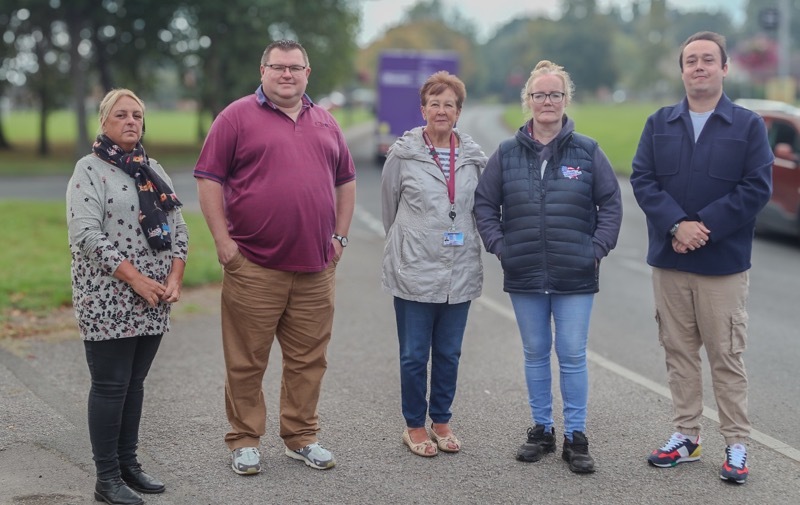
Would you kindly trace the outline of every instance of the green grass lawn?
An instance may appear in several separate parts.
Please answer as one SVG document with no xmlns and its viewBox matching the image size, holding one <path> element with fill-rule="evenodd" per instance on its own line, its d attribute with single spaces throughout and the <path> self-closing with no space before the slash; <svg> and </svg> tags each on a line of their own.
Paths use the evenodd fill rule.
<svg viewBox="0 0 800 505">
<path fill-rule="evenodd" d="M 587 135 L 595 139 L 608 157 L 616 172 L 621 175 L 629 175 L 631 171 L 631 163 L 637 147 L 639 139 L 647 117 L 661 106 L 654 104 L 570 104 L 566 112 L 575 122 L 577 132 Z M 524 121 L 524 116 L 519 106 L 511 106 L 506 109 L 504 116 L 506 124 L 515 129 L 522 125 Z"/>
<path fill-rule="evenodd" d="M 76 160 L 75 143 L 77 127 L 74 114 L 69 111 L 56 111 L 49 116 L 47 124 L 50 154 L 44 157 L 38 155 L 39 117 L 33 110 L 8 114 L 2 117 L 4 130 L 12 146 L 12 150 L 0 150 L 0 177 L 6 175 L 71 174 Z M 203 131 L 207 131 L 211 123 L 211 116 L 198 117 L 197 113 L 189 111 L 146 110 L 146 134 L 143 142 L 149 154 L 156 159 L 169 171 L 189 170 L 195 164 L 202 142 L 198 137 L 198 130 L 202 125 Z M 343 128 L 373 119 L 372 114 L 365 109 L 356 109 L 349 111 L 338 109 L 332 112 Z M 87 132 L 92 140 L 97 133 L 97 117 L 91 116 L 88 121 Z M 91 145 L 80 151 L 82 155 L 89 152 Z"/>
<path fill-rule="evenodd" d="M 47 158 L 37 155 L 38 116 L 33 112 L 15 112 L 3 117 L 5 131 L 14 149 L 0 152 L 0 176 L 13 175 L 70 174 L 74 166 L 76 157 L 74 142 L 76 129 L 74 115 L 67 111 L 56 111 L 48 119 L 51 153 Z M 657 104 L 618 104 L 580 103 L 570 105 L 566 113 L 575 120 L 577 131 L 596 139 L 618 173 L 625 175 L 630 174 L 630 166 L 646 117 L 657 109 Z M 170 171 L 188 170 L 194 165 L 201 146 L 198 136 L 198 118 L 196 112 L 148 110 L 146 114 L 147 132 L 144 143 L 149 153 Z M 344 128 L 373 119 L 372 115 L 367 109 L 343 110 L 334 110 L 334 115 Z M 523 115 L 518 105 L 509 105 L 504 114 L 506 123 L 514 129 L 523 123 Z M 90 117 L 88 131 L 93 136 L 96 132 L 96 118 Z M 211 121 L 211 117 L 202 117 L 202 126 L 206 131 Z M 89 153 L 89 145 L 84 151 Z"/>
<path fill-rule="evenodd" d="M 7 231 L 5 245 L 0 250 L 0 271 L 4 272 L 0 280 L 0 322 L 4 321 L 11 311 L 28 311 L 39 315 L 53 308 L 71 305 L 70 254 L 68 244 L 64 203 L 14 200 L 0 200 L 0 227 Z M 189 258 L 184 276 L 184 287 L 192 287 L 221 281 L 221 268 L 217 260 L 215 246 L 201 214 L 186 212 L 185 216 L 190 234 Z"/>
<path fill-rule="evenodd" d="M 6 231 L 6 242 L 0 251 L 0 323 L 13 311 L 29 311 L 35 314 L 71 304 L 70 258 L 67 242 L 64 202 L 0 200 L 0 228 Z M 575 119 L 578 131 L 597 139 L 618 173 L 627 175 L 646 117 L 658 107 L 651 104 L 576 104 L 569 107 L 568 114 Z M 7 135 L 18 148 L 9 152 L 0 152 L 0 175 L 59 173 L 70 174 L 74 167 L 71 139 L 75 137 L 70 114 L 59 112 L 50 117 L 54 146 L 60 146 L 50 157 L 42 159 L 34 154 L 36 115 L 17 112 L 5 118 Z M 195 113 L 147 111 L 147 148 L 169 171 L 192 167 L 201 143 L 196 141 L 197 119 Z M 190 254 L 184 282 L 186 288 L 217 282 L 222 278 L 213 241 L 200 213 L 185 213 L 190 233 Z M 335 115 L 344 128 L 373 118 L 368 111 L 360 110 L 349 115 L 337 110 Z M 508 106 L 505 115 L 506 122 L 513 127 L 521 125 L 524 117 L 518 106 Z"/>
<path fill-rule="evenodd" d="M 65 203 L 15 200 L 0 200 L 0 228 L 6 231 L 6 243 L 0 251 L 0 323 L 8 320 L 8 314 L 22 312 L 40 315 L 55 308 L 71 305 L 70 253 L 67 246 Z M 36 154 L 37 116 L 31 112 L 17 112 L 4 117 L 6 134 L 15 148 L 9 151 L 0 151 L 0 177 L 15 175 L 71 174 L 75 161 L 74 144 L 75 132 L 74 115 L 60 110 L 50 116 L 48 123 L 53 147 L 51 156 L 43 158 Z M 171 111 L 148 111 L 146 115 L 147 134 L 144 145 L 169 171 L 191 169 L 202 144 L 196 140 L 198 119 L 196 113 Z M 201 214 L 185 212 L 190 235 L 190 247 L 184 282 L 185 288 L 220 282 L 221 274 L 212 237 Z M 368 111 L 361 109 L 352 111 L 336 110 L 333 114 L 344 128 L 373 119 Z M 205 129 L 211 122 L 208 118 L 203 120 Z M 97 124 L 93 117 L 90 124 Z M 94 126 L 89 131 L 94 135 Z"/>
</svg>

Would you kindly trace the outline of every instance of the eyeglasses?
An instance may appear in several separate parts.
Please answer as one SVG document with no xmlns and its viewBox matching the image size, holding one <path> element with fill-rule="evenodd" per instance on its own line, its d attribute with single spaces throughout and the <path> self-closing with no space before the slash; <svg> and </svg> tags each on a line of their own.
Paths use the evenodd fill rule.
<svg viewBox="0 0 800 505">
<path fill-rule="evenodd" d="M 535 93 L 530 93 L 533 102 L 539 104 L 544 103 L 547 98 L 550 98 L 551 103 L 558 103 L 562 102 L 565 96 L 565 93 L 559 92 L 544 93 L 542 92 L 537 92 Z"/>
<path fill-rule="evenodd" d="M 265 67 L 271 71 L 277 74 L 283 74 L 287 69 L 293 74 L 298 75 L 302 73 L 307 67 L 302 65 L 293 65 L 271 64 L 266 64 Z"/>
</svg>

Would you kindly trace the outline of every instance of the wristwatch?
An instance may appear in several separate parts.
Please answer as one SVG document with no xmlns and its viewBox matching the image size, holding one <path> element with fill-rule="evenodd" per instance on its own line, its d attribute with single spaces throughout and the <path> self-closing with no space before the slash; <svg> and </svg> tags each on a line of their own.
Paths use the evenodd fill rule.
<svg viewBox="0 0 800 505">
<path fill-rule="evenodd" d="M 343 248 L 347 246 L 348 242 L 348 238 L 345 236 L 340 235 L 336 234 L 333 234 L 332 237 L 340 242 Z"/>
<path fill-rule="evenodd" d="M 676 222 L 670 229 L 669 232 L 671 236 L 674 236 L 677 232 L 679 228 L 680 222 Z"/>
</svg>

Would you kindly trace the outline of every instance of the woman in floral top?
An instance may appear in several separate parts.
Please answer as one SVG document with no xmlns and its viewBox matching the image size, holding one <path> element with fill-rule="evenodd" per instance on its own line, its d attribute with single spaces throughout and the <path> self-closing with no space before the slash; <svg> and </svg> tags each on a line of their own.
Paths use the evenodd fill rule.
<svg viewBox="0 0 800 505">
<path fill-rule="evenodd" d="M 164 484 L 141 470 L 136 454 L 143 399 L 143 384 L 164 333 L 169 330 L 171 304 L 179 301 L 188 247 L 188 232 L 180 210 L 181 204 L 172 190 L 172 182 L 159 164 L 147 156 L 140 141 L 144 132 L 144 104 L 131 90 L 115 89 L 106 95 L 99 107 L 100 132 L 90 153 L 78 161 L 67 189 L 67 220 L 72 263 L 73 306 L 84 345 L 91 379 L 88 407 L 89 431 L 97 475 L 95 499 L 112 504 L 134 505 L 144 503 L 139 493 L 159 493 L 165 490 Z"/>
</svg>

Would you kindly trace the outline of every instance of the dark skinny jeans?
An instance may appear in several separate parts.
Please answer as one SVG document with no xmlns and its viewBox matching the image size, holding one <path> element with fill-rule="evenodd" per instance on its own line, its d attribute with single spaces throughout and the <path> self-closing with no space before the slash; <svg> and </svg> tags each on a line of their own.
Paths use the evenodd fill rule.
<svg viewBox="0 0 800 505">
<path fill-rule="evenodd" d="M 129 466 L 137 464 L 138 435 L 144 395 L 144 382 L 159 347 L 162 335 L 121 338 L 101 341 L 84 341 L 87 362 L 91 377 L 91 387 L 88 400 L 88 422 L 90 438 L 98 479 L 106 480 L 120 476 L 120 466 Z"/>
</svg>

